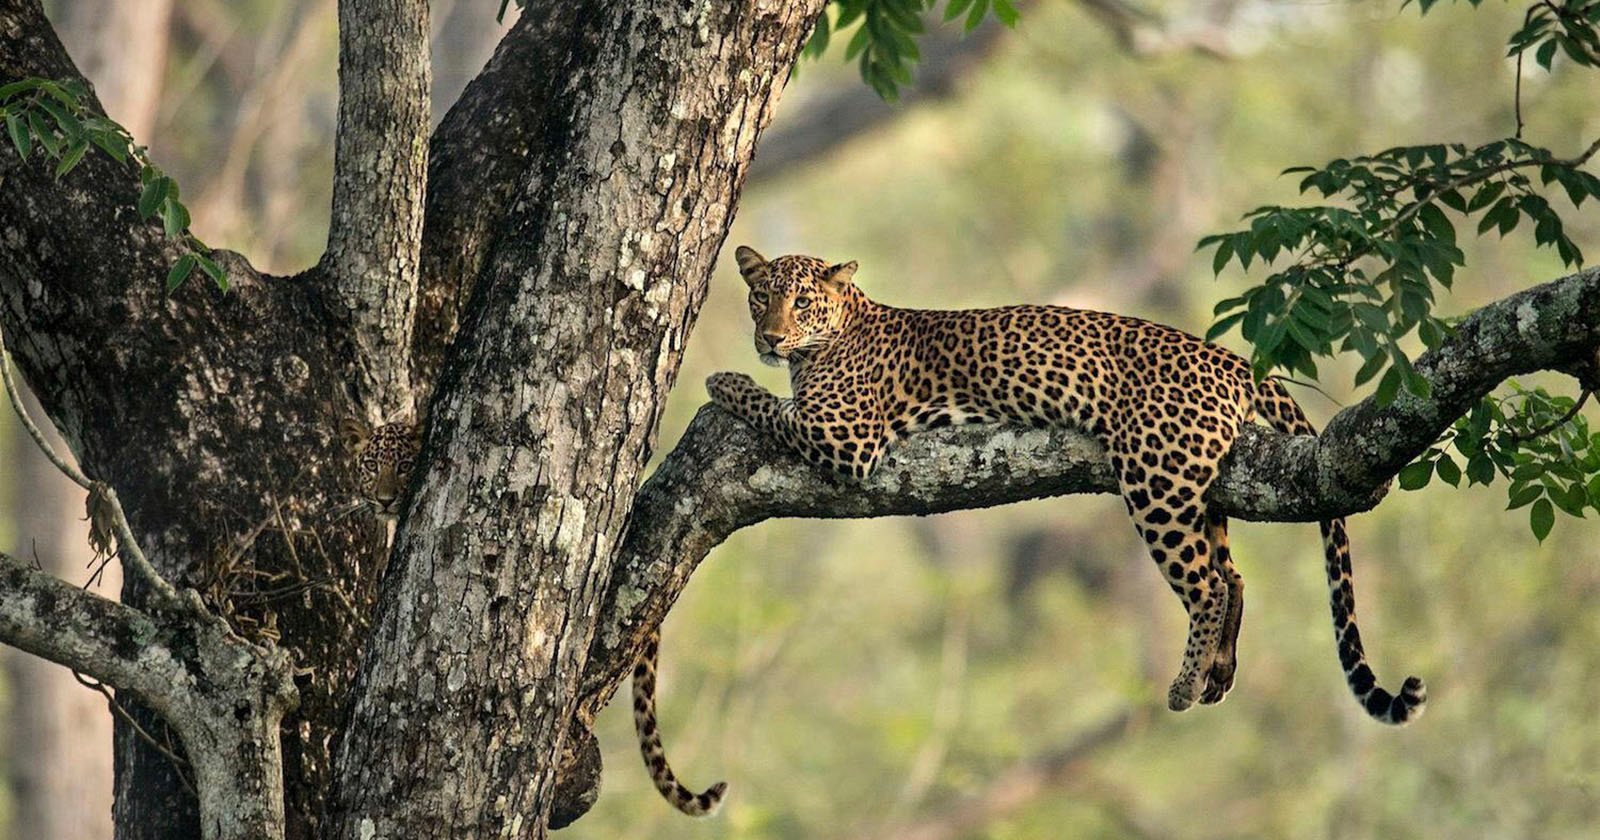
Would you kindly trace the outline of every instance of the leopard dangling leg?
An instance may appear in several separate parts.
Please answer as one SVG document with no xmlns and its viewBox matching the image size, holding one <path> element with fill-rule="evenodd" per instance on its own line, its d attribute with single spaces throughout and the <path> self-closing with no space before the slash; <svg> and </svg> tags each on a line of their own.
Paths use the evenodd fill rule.
<svg viewBox="0 0 1600 840">
<path fill-rule="evenodd" d="M 680 783 L 667 762 L 659 733 L 655 704 L 656 668 L 659 651 L 659 629 L 651 633 L 631 676 L 635 727 L 642 756 L 656 788 L 665 799 L 684 814 L 695 817 L 710 816 L 719 808 L 727 787 L 726 782 L 719 782 L 698 795 Z"/>
<path fill-rule="evenodd" d="M 1244 581 L 1232 559 L 1228 541 L 1226 516 L 1213 512 L 1207 514 L 1205 532 L 1211 548 L 1212 565 L 1227 585 L 1227 605 L 1216 656 L 1206 676 L 1206 685 L 1200 698 L 1201 704 L 1214 704 L 1222 701 L 1233 686 L 1237 661 L 1236 647 L 1244 606 Z"/>
<path fill-rule="evenodd" d="M 1180 672 L 1169 688 L 1168 705 L 1172 711 L 1185 711 L 1200 697 L 1203 680 L 1210 673 L 1217 654 L 1229 602 L 1228 585 L 1211 561 L 1211 547 L 1206 535 L 1206 513 L 1201 491 L 1161 473 L 1152 473 L 1121 453 L 1112 455 L 1113 465 L 1121 477 L 1123 499 L 1135 526 L 1172 590 L 1179 596 L 1189 616 L 1189 630 Z"/>
</svg>

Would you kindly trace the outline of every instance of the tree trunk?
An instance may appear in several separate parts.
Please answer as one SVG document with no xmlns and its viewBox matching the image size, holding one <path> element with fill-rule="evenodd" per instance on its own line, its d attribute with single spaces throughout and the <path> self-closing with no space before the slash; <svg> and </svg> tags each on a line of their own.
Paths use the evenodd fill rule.
<svg viewBox="0 0 1600 840">
<path fill-rule="evenodd" d="M 105 697 L 80 685 L 65 668 L 7 650 L 4 657 L 16 701 L 8 723 L 14 836 L 47 840 L 99 840 L 112 837 L 113 721 Z M 97 90 L 110 115 L 138 137 L 147 137 L 154 128 L 166 62 L 171 0 L 75 0 L 64 5 L 63 35 L 89 77 L 98 81 Z M 9 551 L 17 557 L 36 558 L 52 573 L 74 582 L 88 578 L 91 557 L 84 520 L 84 492 L 59 473 L 20 431 L 11 443 L 12 486 L 10 503 L 16 538 Z M 93 590 L 114 599 L 122 585 L 121 567 L 115 561 L 103 567 Z M 67 452 L 65 444 L 57 440 L 58 452 Z M 42 416 L 35 403 L 34 416 Z"/>
<path fill-rule="evenodd" d="M 480 281 L 438 394 L 424 459 L 430 466 L 402 528 L 339 764 L 339 837 L 469 838 L 542 836 L 601 598 L 657 423 L 761 128 L 820 4 L 609 4 L 589 8 L 572 33 L 567 66 L 543 68 L 565 76 L 565 87 L 546 114 L 547 157 L 526 180 L 502 241 Z"/>
</svg>

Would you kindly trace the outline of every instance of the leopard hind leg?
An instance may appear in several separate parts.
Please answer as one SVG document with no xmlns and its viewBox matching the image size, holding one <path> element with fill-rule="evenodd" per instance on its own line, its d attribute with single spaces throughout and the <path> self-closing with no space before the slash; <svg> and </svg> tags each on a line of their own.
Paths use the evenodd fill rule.
<svg viewBox="0 0 1600 840">
<path fill-rule="evenodd" d="M 1229 609 L 1229 585 L 1213 562 L 1207 531 L 1208 516 L 1203 499 L 1204 481 L 1196 482 L 1196 471 L 1181 469 L 1169 472 L 1153 466 L 1137 452 L 1115 452 L 1111 461 L 1118 473 L 1125 505 L 1151 556 L 1189 615 L 1189 631 L 1179 672 L 1168 690 L 1168 707 L 1174 711 L 1185 711 L 1197 701 L 1215 662 Z M 1203 478 L 1209 478 L 1213 467 L 1202 468 Z"/>
<path fill-rule="evenodd" d="M 1228 538 L 1226 516 L 1210 511 L 1206 518 L 1205 534 L 1210 545 L 1212 565 L 1227 586 L 1227 603 L 1217 653 L 1206 676 L 1206 684 L 1200 698 L 1201 704 L 1214 704 L 1222 701 L 1233 686 L 1237 661 L 1237 641 L 1242 622 L 1244 606 L 1244 581 L 1232 558 Z"/>
</svg>

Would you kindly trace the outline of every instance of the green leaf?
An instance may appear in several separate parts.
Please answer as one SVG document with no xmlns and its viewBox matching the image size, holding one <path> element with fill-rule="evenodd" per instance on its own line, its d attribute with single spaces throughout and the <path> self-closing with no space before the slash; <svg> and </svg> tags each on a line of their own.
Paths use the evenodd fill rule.
<svg viewBox="0 0 1600 840">
<path fill-rule="evenodd" d="M 154 215 L 166 198 L 168 179 L 164 177 L 157 177 L 146 181 L 137 204 L 137 208 L 141 219 L 147 219 Z"/>
<path fill-rule="evenodd" d="M 1213 341 L 1224 334 L 1245 317 L 1246 313 L 1242 311 L 1227 316 L 1214 323 L 1207 331 L 1205 335 L 1205 341 Z"/>
<path fill-rule="evenodd" d="M 973 0 L 951 0 L 946 5 L 943 15 L 943 20 L 946 22 L 953 21 L 967 11 Z"/>
<path fill-rule="evenodd" d="M 1509 500 L 1507 510 L 1513 510 L 1530 504 L 1544 495 L 1544 488 L 1539 485 L 1527 485 L 1513 490 L 1508 493 Z"/>
<path fill-rule="evenodd" d="M 1218 245 L 1212 263 L 1214 274 L 1219 274 L 1233 256 L 1233 245 L 1231 239 L 1222 239 Z"/>
<path fill-rule="evenodd" d="M 1548 498 L 1542 498 L 1535 503 L 1530 511 L 1530 528 L 1538 541 L 1543 542 L 1551 531 L 1554 523 L 1554 512 L 1552 504 Z"/>
<path fill-rule="evenodd" d="M 855 34 L 847 45 L 845 56 L 846 61 L 853 60 L 863 53 L 872 38 L 866 25 L 858 28 Z"/>
<path fill-rule="evenodd" d="M 192 254 L 184 254 L 170 269 L 166 279 L 166 289 L 169 293 L 175 290 L 185 282 L 196 265 L 196 257 Z"/>
<path fill-rule="evenodd" d="M 1469 458 L 1466 472 L 1469 482 L 1486 485 L 1492 482 L 1495 474 L 1494 463 L 1491 457 L 1486 454 L 1480 453 Z"/>
<path fill-rule="evenodd" d="M 69 138 L 75 138 L 82 134 L 83 130 L 81 122 L 69 111 L 61 105 L 49 99 L 41 99 L 39 105 L 53 117 L 60 128 L 62 134 Z"/>
<path fill-rule="evenodd" d="M 55 170 L 55 177 L 59 179 L 74 169 L 83 158 L 89 147 L 87 141 L 80 139 L 72 144 L 62 158 Z"/>
<path fill-rule="evenodd" d="M 28 115 L 28 123 L 35 138 L 45 150 L 50 157 L 57 157 L 59 153 L 59 146 L 55 138 L 54 130 L 50 129 L 36 111 L 29 110 Z"/>
<path fill-rule="evenodd" d="M 1453 244 L 1456 240 L 1454 226 L 1445 215 L 1436 205 L 1426 204 L 1419 210 L 1418 217 L 1426 230 L 1436 238 Z"/>
<path fill-rule="evenodd" d="M 203 254 L 198 254 L 197 259 L 200 268 L 217 286 L 220 290 L 226 292 L 229 288 L 229 283 L 226 273 L 213 259 Z"/>
<path fill-rule="evenodd" d="M 6 100 L 17 94 L 37 89 L 41 80 L 33 78 L 29 78 L 6 84 L 0 87 L 0 100 Z"/>
<path fill-rule="evenodd" d="M 1401 373 L 1396 367 L 1390 367 L 1384 374 L 1380 381 L 1375 394 L 1375 400 L 1379 406 L 1386 406 L 1392 403 L 1397 395 L 1401 384 Z"/>
<path fill-rule="evenodd" d="M 1401 488 L 1409 491 L 1423 488 L 1429 483 L 1434 469 L 1433 464 L 1426 461 L 1420 461 L 1408 465 L 1399 471 L 1399 481 Z"/>
<path fill-rule="evenodd" d="M 970 32 L 976 28 L 982 21 L 989 5 L 989 0 L 976 0 L 964 23 L 965 31 Z"/>
<path fill-rule="evenodd" d="M 1012 4 L 1012 0 L 993 0 L 993 13 L 998 20 L 1007 27 L 1014 28 L 1020 17 L 1019 13 Z"/>
<path fill-rule="evenodd" d="M 162 218 L 164 230 L 167 237 L 175 239 L 180 237 L 189 224 L 189 218 L 186 208 L 175 200 L 169 195 L 162 204 L 160 214 Z"/>
<path fill-rule="evenodd" d="M 1435 464 L 1435 470 L 1440 479 L 1454 487 L 1458 487 L 1462 476 L 1462 471 L 1450 456 L 1442 454 Z"/>
<path fill-rule="evenodd" d="M 1562 491 L 1548 494 L 1555 504 L 1563 511 L 1574 517 L 1582 518 L 1584 514 L 1584 508 L 1588 506 L 1589 501 L 1584 486 L 1580 483 L 1575 481 Z"/>
<path fill-rule="evenodd" d="M 1381 353 L 1376 353 L 1369 357 L 1357 373 L 1354 380 L 1355 385 L 1360 386 L 1366 384 L 1384 368 L 1387 362 L 1387 356 Z"/>
<path fill-rule="evenodd" d="M 23 119 L 17 113 L 7 113 L 6 117 L 7 129 L 13 144 L 21 158 L 27 159 L 31 153 L 32 147 L 29 129 L 24 123 Z"/>
<path fill-rule="evenodd" d="M 128 154 L 128 149 L 120 136 L 114 133 L 102 132 L 92 132 L 88 135 L 91 141 L 108 155 L 120 163 L 126 161 Z"/>
</svg>

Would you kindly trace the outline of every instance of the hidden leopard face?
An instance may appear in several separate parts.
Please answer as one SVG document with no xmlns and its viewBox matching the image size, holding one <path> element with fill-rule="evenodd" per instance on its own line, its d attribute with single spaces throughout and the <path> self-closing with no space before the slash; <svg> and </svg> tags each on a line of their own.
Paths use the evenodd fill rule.
<svg viewBox="0 0 1600 840">
<path fill-rule="evenodd" d="M 356 472 L 359 492 L 381 520 L 397 518 L 420 448 L 420 440 L 415 425 L 401 422 L 385 423 L 374 428 L 354 419 L 346 421 L 341 431 L 347 445 L 355 452 Z"/>
</svg>

